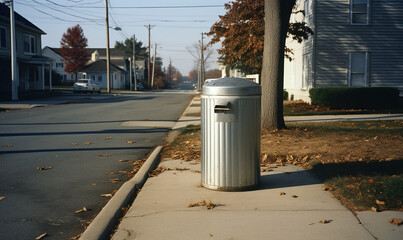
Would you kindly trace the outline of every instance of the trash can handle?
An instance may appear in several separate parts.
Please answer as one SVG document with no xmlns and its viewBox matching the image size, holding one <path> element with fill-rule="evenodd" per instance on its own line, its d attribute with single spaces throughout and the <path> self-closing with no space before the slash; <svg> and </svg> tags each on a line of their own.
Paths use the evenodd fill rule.
<svg viewBox="0 0 403 240">
<path fill-rule="evenodd" d="M 215 113 L 222 113 L 229 112 L 230 110 L 230 104 L 228 101 L 227 105 L 215 105 L 214 110 Z"/>
</svg>

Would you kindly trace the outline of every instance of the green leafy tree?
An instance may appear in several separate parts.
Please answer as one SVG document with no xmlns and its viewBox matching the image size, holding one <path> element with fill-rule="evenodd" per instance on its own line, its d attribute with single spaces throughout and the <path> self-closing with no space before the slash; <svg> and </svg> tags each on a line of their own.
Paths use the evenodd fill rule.
<svg viewBox="0 0 403 240">
<path fill-rule="evenodd" d="M 121 50 L 125 50 L 126 53 L 132 55 L 133 53 L 133 37 L 130 38 L 123 41 L 116 41 L 114 47 Z M 143 60 L 147 58 L 146 49 L 141 41 L 135 41 L 135 48 L 136 56 L 136 60 Z"/>
</svg>

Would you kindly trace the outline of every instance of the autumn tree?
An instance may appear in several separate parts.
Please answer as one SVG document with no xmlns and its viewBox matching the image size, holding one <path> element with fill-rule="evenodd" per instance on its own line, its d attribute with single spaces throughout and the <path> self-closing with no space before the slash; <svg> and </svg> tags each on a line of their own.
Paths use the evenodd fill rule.
<svg viewBox="0 0 403 240">
<path fill-rule="evenodd" d="M 212 69 L 210 70 L 209 70 L 205 73 L 206 79 L 215 78 L 221 78 L 222 74 L 222 72 L 218 69 Z"/>
<path fill-rule="evenodd" d="M 198 78 L 198 70 L 196 69 L 192 69 L 189 73 L 188 75 L 189 79 L 189 81 L 193 82 L 197 82 Z"/>
<path fill-rule="evenodd" d="M 75 26 L 67 29 L 67 32 L 63 34 L 61 41 L 60 40 L 61 47 L 60 54 L 61 52 L 62 59 L 65 63 L 64 71 L 70 74 L 74 74 L 77 81 L 77 75 L 78 71 L 86 65 L 90 58 L 89 54 L 86 50 L 88 40 L 84 35 L 83 30 L 79 25 Z"/>
<path fill-rule="evenodd" d="M 262 69 L 265 26 L 265 4 L 264 0 L 235 0 L 225 4 L 226 14 L 222 16 L 219 16 L 220 20 L 214 23 L 207 35 L 212 37 L 209 44 L 213 44 L 221 42 L 221 48 L 217 49 L 223 62 L 233 68 L 236 68 L 246 73 L 260 73 Z M 303 39 L 307 39 L 309 35 L 313 33 L 311 29 L 303 22 L 295 22 L 290 24 L 287 34 L 295 40 L 301 43 Z M 283 47 L 287 58 L 291 59 L 292 55 L 292 49 Z M 301 11 L 294 11 L 294 14 L 299 14 Z"/>
<path fill-rule="evenodd" d="M 133 55 L 133 37 L 129 38 L 128 38 L 123 41 L 116 41 L 114 47 L 114 48 L 122 50 L 126 50 L 124 51 L 131 56 Z M 142 42 L 140 41 L 135 41 L 135 46 L 136 60 L 143 60 L 147 58 L 146 47 L 144 47 Z"/>
</svg>

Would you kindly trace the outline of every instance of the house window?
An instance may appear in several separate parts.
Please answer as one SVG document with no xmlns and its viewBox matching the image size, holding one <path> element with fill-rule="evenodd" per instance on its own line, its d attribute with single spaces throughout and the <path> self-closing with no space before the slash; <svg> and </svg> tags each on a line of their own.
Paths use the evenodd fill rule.
<svg viewBox="0 0 403 240">
<path fill-rule="evenodd" d="M 56 63 L 56 67 L 59 67 L 63 68 L 63 65 L 65 64 L 61 63 Z"/>
<path fill-rule="evenodd" d="M 369 23 L 369 0 L 350 0 L 350 20 L 351 24 L 364 25 L 370 24 Z"/>
<path fill-rule="evenodd" d="M 6 48 L 6 29 L 4 27 L 0 27 L 0 48 Z"/>
<path fill-rule="evenodd" d="M 91 78 L 94 82 L 95 80 L 95 76 L 93 75 L 92 74 Z"/>
<path fill-rule="evenodd" d="M 36 54 L 36 44 L 35 37 L 31 35 L 24 35 L 24 53 L 27 54 Z"/>
<path fill-rule="evenodd" d="M 368 66 L 368 53 L 366 52 L 364 53 L 349 53 L 349 86 L 352 87 L 363 87 L 368 86 L 368 76 L 367 72 Z"/>
<path fill-rule="evenodd" d="M 98 82 L 102 82 L 102 76 L 98 76 Z"/>
</svg>

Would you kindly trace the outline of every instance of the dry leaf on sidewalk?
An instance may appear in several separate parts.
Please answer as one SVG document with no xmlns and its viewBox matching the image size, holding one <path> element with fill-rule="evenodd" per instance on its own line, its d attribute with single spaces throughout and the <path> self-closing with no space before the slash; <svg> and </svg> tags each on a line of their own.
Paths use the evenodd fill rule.
<svg viewBox="0 0 403 240">
<path fill-rule="evenodd" d="M 110 157 L 112 155 L 108 154 L 99 154 L 100 157 Z"/>
<path fill-rule="evenodd" d="M 6 199 L 6 197 L 4 196 L 0 196 L 0 201 Z"/>
<path fill-rule="evenodd" d="M 101 197 L 112 197 L 113 195 L 109 193 L 110 194 L 101 194 Z"/>
<path fill-rule="evenodd" d="M 51 166 L 47 166 L 43 167 L 37 167 L 37 170 L 41 171 L 44 170 L 48 170 L 54 168 Z"/>
<path fill-rule="evenodd" d="M 403 220 L 402 219 L 394 218 L 393 219 L 389 219 L 389 223 L 399 226 L 402 224 L 403 224 Z"/>
<path fill-rule="evenodd" d="M 332 191 L 335 189 L 332 187 L 326 187 L 322 188 L 324 191 Z"/>
<path fill-rule="evenodd" d="M 4 144 L 6 145 L 2 145 L 2 147 L 13 147 L 13 145 L 11 144 Z"/>
<path fill-rule="evenodd" d="M 331 219 L 327 220 L 323 220 L 319 221 L 319 223 L 326 224 L 331 222 L 334 220 L 329 220 Z"/>
<path fill-rule="evenodd" d="M 34 239 L 39 240 L 46 238 L 45 237 L 49 235 L 46 233 L 44 233 Z"/>
<path fill-rule="evenodd" d="M 211 202 L 212 201 L 207 201 L 203 200 L 203 201 L 195 203 L 192 203 L 188 205 L 188 208 L 202 206 L 206 206 L 207 210 L 209 210 L 215 208 L 217 205 L 218 207 L 218 205 Z"/>
<path fill-rule="evenodd" d="M 284 192 L 280 192 L 280 195 L 286 195 L 286 193 Z"/>
<path fill-rule="evenodd" d="M 85 145 L 90 145 L 92 143 L 90 142 L 84 142 Z"/>
<path fill-rule="evenodd" d="M 297 195 L 293 195 L 290 197 L 294 198 L 298 198 L 298 196 Z"/>
<path fill-rule="evenodd" d="M 85 207 L 84 207 L 81 209 L 74 212 L 76 213 L 86 212 L 89 210 Z"/>
<path fill-rule="evenodd" d="M 379 212 L 381 210 L 377 209 L 379 208 L 373 207 L 372 206 L 371 211 L 375 212 Z"/>
<path fill-rule="evenodd" d="M 70 145 L 75 146 L 80 145 L 77 143 L 73 143 Z"/>
<path fill-rule="evenodd" d="M 136 142 L 134 141 L 126 140 L 128 141 L 125 141 L 129 144 L 132 144 Z"/>
</svg>

